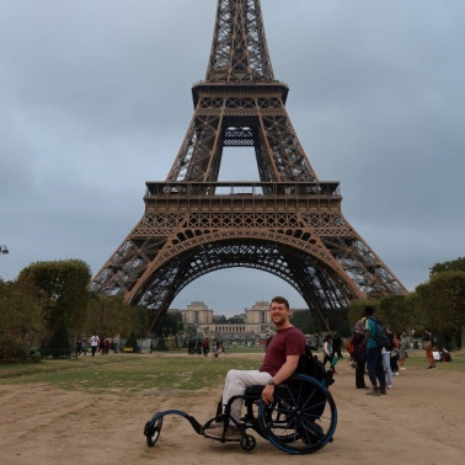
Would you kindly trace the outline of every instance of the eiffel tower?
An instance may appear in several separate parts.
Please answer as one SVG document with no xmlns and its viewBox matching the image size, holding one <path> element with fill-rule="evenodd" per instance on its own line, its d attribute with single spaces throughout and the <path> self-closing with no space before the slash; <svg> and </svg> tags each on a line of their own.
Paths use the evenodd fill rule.
<svg viewBox="0 0 465 465">
<path fill-rule="evenodd" d="M 112 296 L 122 296 L 127 302 L 148 308 L 151 328 L 162 319 L 177 294 L 194 280 L 212 271 L 236 267 L 254 268 L 278 276 L 294 287 L 313 311 L 320 316 L 346 309 L 350 300 L 405 294 L 407 290 L 342 215 L 339 182 L 319 181 L 300 143 L 285 107 L 288 91 L 288 85 L 275 79 L 265 37 L 260 0 L 218 0 L 213 41 L 205 80 L 193 85 L 192 92 L 195 111 L 182 144 L 165 182 L 146 182 L 145 211 L 142 218 L 92 280 L 90 290 Z M 252 147 L 255 153 L 259 182 L 218 182 L 224 147 Z"/>
</svg>

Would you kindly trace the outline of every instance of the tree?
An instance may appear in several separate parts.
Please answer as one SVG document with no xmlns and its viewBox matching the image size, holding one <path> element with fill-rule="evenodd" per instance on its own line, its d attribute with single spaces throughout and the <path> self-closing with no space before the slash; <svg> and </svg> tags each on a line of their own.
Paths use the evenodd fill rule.
<svg viewBox="0 0 465 465">
<path fill-rule="evenodd" d="M 380 310 L 379 314 L 383 324 L 390 328 L 393 333 L 400 333 L 418 325 L 417 308 L 413 294 L 405 296 L 404 295 L 382 298 L 379 305 Z"/>
<path fill-rule="evenodd" d="M 37 335 L 43 328 L 43 321 L 40 302 L 37 298 L 37 292 L 32 282 L 28 279 L 20 279 L 15 282 L 10 282 L 3 285 L 0 291 L 0 326 L 3 332 L 11 334 L 24 339 L 29 339 Z"/>
<path fill-rule="evenodd" d="M 435 276 L 439 273 L 450 271 L 460 271 L 465 272 L 465 257 L 459 257 L 458 259 L 435 264 L 430 270 L 430 278 Z"/>
<path fill-rule="evenodd" d="M 168 311 L 162 319 L 158 320 L 157 324 L 152 328 L 152 333 L 157 335 L 161 337 L 165 337 L 169 335 L 176 335 L 183 327 L 182 319 L 182 315 L 180 311 Z"/>
<path fill-rule="evenodd" d="M 119 297 L 109 297 L 95 293 L 89 295 L 85 321 L 85 331 L 88 335 L 93 332 L 99 334 L 101 338 L 108 337 L 112 338 L 116 336 L 127 337 L 132 332 L 139 337 L 145 337 L 147 332 L 147 310 L 142 307 L 135 307 L 125 302 Z"/>
<path fill-rule="evenodd" d="M 67 328 L 77 331 L 82 330 L 84 326 L 88 295 L 87 288 L 91 278 L 90 267 L 85 263 L 78 260 L 65 260 L 67 261 L 37 262 L 27 267 L 20 272 L 19 280 L 27 279 L 34 283 L 34 288 L 45 298 L 43 308 L 46 325 L 50 331 L 55 331 L 63 322 Z"/>
<path fill-rule="evenodd" d="M 315 325 L 314 321 L 313 316 L 310 310 L 306 309 L 307 310 L 296 310 L 292 312 L 292 324 L 298 328 L 306 334 L 310 334 L 315 333 Z"/>
<path fill-rule="evenodd" d="M 457 332 L 461 331 L 465 326 L 465 272 L 461 271 L 450 271 L 436 274 L 427 284 L 423 284 L 417 287 L 416 291 L 419 295 L 423 304 L 422 315 L 425 322 L 425 326 L 430 326 L 437 331 L 444 333 Z"/>
<path fill-rule="evenodd" d="M 62 322 L 55 331 L 52 336 L 47 347 L 46 355 L 50 355 L 55 358 L 69 357 L 71 353 L 71 348 L 69 340 L 69 336 L 64 322 Z"/>
<path fill-rule="evenodd" d="M 42 316 L 42 309 L 38 294 L 34 287 L 33 283 L 27 279 L 19 279 L 15 282 L 2 283 L 0 287 L 0 359 L 4 362 L 11 362 L 26 361 L 31 359 L 30 352 L 33 347 L 38 345 L 40 337 L 44 327 L 44 322 Z"/>
</svg>

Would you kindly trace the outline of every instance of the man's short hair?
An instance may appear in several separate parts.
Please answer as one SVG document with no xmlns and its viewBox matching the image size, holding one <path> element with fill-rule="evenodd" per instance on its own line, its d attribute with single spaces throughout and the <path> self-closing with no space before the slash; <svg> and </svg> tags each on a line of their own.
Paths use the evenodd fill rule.
<svg viewBox="0 0 465 465">
<path fill-rule="evenodd" d="M 375 310 L 376 309 L 372 306 L 365 306 L 364 310 L 364 314 L 367 316 L 372 316 L 374 314 Z"/>
<path fill-rule="evenodd" d="M 279 304 L 284 304 L 286 308 L 286 309 L 290 309 L 290 307 L 289 303 L 287 299 L 281 296 L 276 296 L 271 299 L 271 303 L 275 302 Z"/>
</svg>

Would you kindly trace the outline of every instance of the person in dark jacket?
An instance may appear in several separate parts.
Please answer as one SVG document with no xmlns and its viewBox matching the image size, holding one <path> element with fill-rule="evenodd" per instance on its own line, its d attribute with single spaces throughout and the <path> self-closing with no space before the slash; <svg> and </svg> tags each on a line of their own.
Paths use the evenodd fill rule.
<svg viewBox="0 0 465 465">
<path fill-rule="evenodd" d="M 355 325 L 354 332 L 352 337 L 352 341 L 354 349 L 351 356 L 355 364 L 355 380 L 356 388 L 365 390 L 370 389 L 365 385 L 365 380 L 366 352 L 366 347 L 363 345 L 361 345 L 364 339 L 364 319 L 360 319 Z"/>
</svg>

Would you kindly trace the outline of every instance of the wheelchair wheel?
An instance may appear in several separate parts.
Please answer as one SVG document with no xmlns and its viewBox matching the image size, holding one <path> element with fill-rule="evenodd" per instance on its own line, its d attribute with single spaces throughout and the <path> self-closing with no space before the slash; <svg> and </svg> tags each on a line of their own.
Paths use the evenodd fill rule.
<svg viewBox="0 0 465 465">
<path fill-rule="evenodd" d="M 254 437 L 250 435 L 245 436 L 247 437 L 241 439 L 240 443 L 240 447 L 245 451 L 251 451 L 255 448 L 256 444 L 256 441 Z"/>
<path fill-rule="evenodd" d="M 152 422 L 147 422 L 144 429 L 144 434 L 146 437 L 146 442 L 149 447 L 153 447 L 157 441 L 161 433 L 161 429 L 163 424 L 163 417 L 161 417 L 154 423 L 156 424 L 152 424 Z"/>
<path fill-rule="evenodd" d="M 258 421 L 264 437 L 281 450 L 290 454 L 305 454 L 317 451 L 331 441 L 337 424 L 337 411 L 335 403 L 331 395 L 324 385 L 315 379 L 306 375 L 296 374 L 284 384 L 277 387 L 274 394 L 275 401 L 270 406 L 260 401 Z"/>
</svg>

